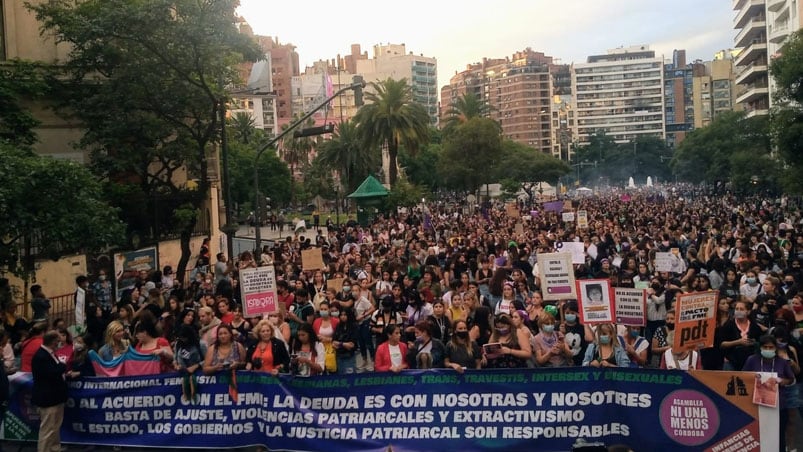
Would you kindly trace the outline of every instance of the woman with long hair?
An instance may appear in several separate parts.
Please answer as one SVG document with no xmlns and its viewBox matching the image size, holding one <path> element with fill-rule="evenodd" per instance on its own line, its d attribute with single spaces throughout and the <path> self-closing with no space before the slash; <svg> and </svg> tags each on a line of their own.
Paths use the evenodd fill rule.
<svg viewBox="0 0 803 452">
<path fill-rule="evenodd" d="M 326 370 L 325 363 L 326 352 L 323 343 L 318 338 L 312 326 L 306 323 L 300 325 L 296 336 L 292 342 L 291 349 L 291 371 L 294 375 L 303 376 L 310 376 L 322 374 Z"/>
<path fill-rule="evenodd" d="M 583 360 L 583 366 L 602 367 L 630 367 L 630 360 L 626 352 L 617 339 L 616 330 L 613 324 L 606 323 L 598 325 L 596 329 L 594 342 L 588 345 L 585 356 Z"/>
<path fill-rule="evenodd" d="M 203 368 L 204 373 L 209 374 L 213 374 L 222 370 L 241 368 L 244 364 L 246 354 L 243 345 L 235 341 L 232 327 L 228 324 L 222 323 L 217 327 L 216 341 L 208 347 L 205 358 Z"/>
<path fill-rule="evenodd" d="M 491 314 L 490 309 L 484 306 L 476 308 L 473 320 L 473 324 L 470 325 L 470 336 L 472 340 L 476 342 L 478 346 L 482 347 L 489 342 L 489 340 L 492 334 L 491 321 Z"/>
<path fill-rule="evenodd" d="M 509 315 L 505 314 L 500 314 L 496 319 L 494 326 L 494 331 L 489 339 L 488 343 L 483 349 L 485 367 L 490 368 L 522 368 L 527 366 L 527 362 L 532 356 L 532 350 L 527 335 L 520 329 L 515 328 Z"/>
<path fill-rule="evenodd" d="M 341 375 L 356 373 L 356 351 L 358 340 L 359 329 L 353 309 L 349 308 L 342 308 L 339 312 L 339 321 L 335 329 L 333 339 L 333 345 L 336 351 L 337 373 Z"/>
<path fill-rule="evenodd" d="M 174 357 L 173 366 L 176 371 L 193 373 L 201 367 L 204 359 L 202 355 L 200 341 L 197 330 L 193 326 L 185 324 L 179 324 L 176 329 L 175 334 L 176 341 L 174 351 Z"/>
<path fill-rule="evenodd" d="M 446 356 L 444 361 L 445 367 L 453 369 L 459 373 L 463 373 L 465 369 L 481 369 L 482 355 L 479 346 L 470 338 L 467 323 L 463 320 L 457 320 L 454 324 L 454 331 L 452 336 L 446 347 Z"/>
<path fill-rule="evenodd" d="M 110 322 L 105 331 L 104 339 L 104 343 L 97 354 L 105 361 L 109 361 L 120 356 L 125 353 L 129 346 L 129 340 L 127 336 L 127 332 L 124 326 L 120 322 L 115 320 Z"/>
</svg>

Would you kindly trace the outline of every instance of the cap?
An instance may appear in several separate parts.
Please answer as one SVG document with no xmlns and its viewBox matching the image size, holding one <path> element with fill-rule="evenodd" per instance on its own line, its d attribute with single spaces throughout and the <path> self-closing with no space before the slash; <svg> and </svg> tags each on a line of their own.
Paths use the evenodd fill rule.
<svg viewBox="0 0 803 452">
<path fill-rule="evenodd" d="M 149 291 L 156 288 L 156 284 L 152 281 L 149 281 L 144 284 L 144 289 L 147 291 Z"/>
</svg>

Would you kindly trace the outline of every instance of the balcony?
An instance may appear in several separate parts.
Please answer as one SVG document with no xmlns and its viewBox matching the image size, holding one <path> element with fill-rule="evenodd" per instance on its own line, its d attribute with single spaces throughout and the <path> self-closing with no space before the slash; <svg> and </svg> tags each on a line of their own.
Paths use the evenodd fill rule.
<svg viewBox="0 0 803 452">
<path fill-rule="evenodd" d="M 749 21 L 737 34 L 734 40 L 736 47 L 745 47 L 755 40 L 760 38 L 765 32 L 767 24 L 765 16 L 759 16 L 751 19 Z"/>
<path fill-rule="evenodd" d="M 759 39 L 743 49 L 736 57 L 733 64 L 738 67 L 741 66 L 746 66 L 761 58 L 766 59 L 767 55 L 767 43 L 764 41 Z"/>
<path fill-rule="evenodd" d="M 763 15 L 765 8 L 765 0 L 747 0 L 743 2 L 742 7 L 737 14 L 734 20 L 734 29 L 740 29 L 744 27 L 750 19 L 756 16 Z M 742 5 L 742 2 L 738 3 Z"/>
<path fill-rule="evenodd" d="M 765 60 L 759 60 L 745 67 L 740 73 L 738 73 L 735 78 L 735 83 L 739 85 L 747 85 L 754 81 L 757 77 L 762 77 L 766 78 L 768 71 L 768 67 Z"/>
<path fill-rule="evenodd" d="M 786 4 L 786 0 L 767 0 L 767 5 L 766 3 L 767 10 L 772 12 L 776 12 L 783 8 Z"/>
<path fill-rule="evenodd" d="M 765 80 L 764 82 L 758 83 L 751 85 L 744 86 L 744 91 L 739 94 L 736 99 L 736 103 L 745 103 L 754 102 L 766 98 L 768 101 L 769 95 L 769 91 Z"/>
<path fill-rule="evenodd" d="M 772 24 L 768 27 L 769 35 L 769 41 L 773 43 L 780 44 L 789 36 L 790 30 L 787 22 L 780 23 Z"/>
</svg>

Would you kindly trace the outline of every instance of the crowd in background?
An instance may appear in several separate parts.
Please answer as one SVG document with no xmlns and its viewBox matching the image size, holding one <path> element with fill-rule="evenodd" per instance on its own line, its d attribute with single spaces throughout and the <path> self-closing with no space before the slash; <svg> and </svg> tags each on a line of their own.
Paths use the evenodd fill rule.
<svg viewBox="0 0 803 452">
<path fill-rule="evenodd" d="M 467 207 L 464 203 L 440 201 L 378 218 L 365 228 L 352 223 L 292 235 L 256 253 L 244 252 L 233 260 L 222 253 L 211 257 L 207 240 L 199 251 L 189 281 L 179 282 L 171 267 L 139 274 L 137 281 L 117 295 L 105 273 L 76 279 L 76 297 L 82 300 L 85 329 L 68 329 L 63 320 L 49 318 L 47 297 L 40 286 L 31 286 L 33 319 L 18 319 L 7 309 L 1 347 L 6 371 L 30 371 L 30 360 L 46 330 L 58 330 L 61 339 L 56 354 L 72 369 L 92 374 L 86 351 L 94 348 L 102 359 L 112 360 L 132 346 L 138 351 L 160 355 L 162 371 L 216 372 L 228 368 L 309 375 L 430 368 L 468 369 L 526 367 L 613 366 L 743 370 L 761 353 L 762 336 L 772 335 L 775 354 L 798 376 L 803 313 L 801 286 L 803 239 L 799 206 L 790 199 L 743 198 L 686 186 L 669 186 L 647 192 L 608 193 L 574 199 L 571 208 L 588 212 L 588 228 L 578 228 L 574 222 L 563 222 L 559 213 L 520 204 L 513 210 L 499 202 Z M 647 325 L 581 325 L 577 300 L 543 301 L 537 254 L 555 251 L 561 242 L 583 242 L 586 262 L 573 265 L 576 279 L 609 279 L 613 287 L 645 287 L 647 295 Z M 673 352 L 674 302 L 679 292 L 718 291 L 719 303 L 714 347 L 697 351 Z M 275 266 L 280 311 L 256 318 L 244 318 L 238 283 L 239 270 L 260 265 Z M 301 250 L 320 246 L 325 268 L 302 272 Z M 677 250 L 679 266 L 672 272 L 655 272 L 655 252 Z"/>
</svg>

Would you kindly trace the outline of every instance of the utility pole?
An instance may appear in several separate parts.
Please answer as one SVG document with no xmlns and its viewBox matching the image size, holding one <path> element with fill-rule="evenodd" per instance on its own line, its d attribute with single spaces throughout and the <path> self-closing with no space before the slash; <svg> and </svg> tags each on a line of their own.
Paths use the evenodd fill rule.
<svg viewBox="0 0 803 452">
<path fill-rule="evenodd" d="M 293 123 L 278 135 L 269 141 L 257 151 L 254 162 L 254 185 L 255 207 L 255 217 L 261 218 L 261 209 L 259 189 L 258 161 L 263 153 L 305 121 L 339 95 L 349 90 L 354 90 L 355 104 L 357 106 L 363 105 L 363 95 L 362 90 L 365 86 L 362 76 L 357 75 L 353 77 L 353 83 L 346 87 L 340 89 L 317 106 Z M 255 231 L 255 249 L 261 251 L 261 228 L 258 226 Z M 320 133 L 326 133 L 327 127 L 320 128 Z M 305 133 L 303 130 L 300 135 Z"/>
</svg>

